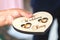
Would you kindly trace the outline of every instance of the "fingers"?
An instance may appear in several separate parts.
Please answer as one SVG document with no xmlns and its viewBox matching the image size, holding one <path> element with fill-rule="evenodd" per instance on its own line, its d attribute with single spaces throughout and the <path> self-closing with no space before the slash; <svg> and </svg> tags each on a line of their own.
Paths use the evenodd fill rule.
<svg viewBox="0 0 60 40">
<path fill-rule="evenodd" d="M 22 16 L 27 17 L 27 18 L 32 17 L 32 13 L 29 12 L 25 10 L 21 9 L 9 9 L 12 10 L 7 12 L 10 13 L 13 18 L 17 18 Z"/>
<path fill-rule="evenodd" d="M 5 16 L 0 16 L 0 27 L 7 25 L 10 25 L 12 23 L 13 19 L 14 18 L 9 15 Z"/>
<path fill-rule="evenodd" d="M 5 25 L 11 25 L 12 21 L 13 21 L 13 17 L 9 15 L 7 15 L 6 18 Z"/>
<path fill-rule="evenodd" d="M 18 11 L 20 15 L 28 18 L 32 17 L 32 13 L 29 12 L 25 10 L 20 10 Z"/>
</svg>

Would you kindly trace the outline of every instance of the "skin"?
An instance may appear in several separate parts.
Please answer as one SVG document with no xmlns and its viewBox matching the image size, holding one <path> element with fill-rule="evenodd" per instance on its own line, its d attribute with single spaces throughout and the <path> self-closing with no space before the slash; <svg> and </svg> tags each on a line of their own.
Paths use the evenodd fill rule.
<svg viewBox="0 0 60 40">
<path fill-rule="evenodd" d="M 0 10 L 0 27 L 2 27 L 6 25 L 11 25 L 13 20 L 19 17 L 23 17 L 22 16 L 29 18 L 32 17 L 32 13 L 29 12 L 25 10 L 17 8 L 12 8 L 12 9 Z"/>
</svg>

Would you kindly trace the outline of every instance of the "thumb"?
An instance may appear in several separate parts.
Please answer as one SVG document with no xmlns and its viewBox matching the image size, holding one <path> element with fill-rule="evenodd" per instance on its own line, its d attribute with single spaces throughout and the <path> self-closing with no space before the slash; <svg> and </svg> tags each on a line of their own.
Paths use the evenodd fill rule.
<svg viewBox="0 0 60 40">
<path fill-rule="evenodd" d="M 16 10 L 9 12 L 13 18 L 17 18 L 23 16 L 28 18 L 32 17 L 32 13 L 31 13 L 27 11 L 22 9 L 17 9 L 19 10 Z"/>
<path fill-rule="evenodd" d="M 32 13 L 29 12 L 25 10 L 20 10 L 19 13 L 20 15 L 28 18 L 32 17 Z"/>
</svg>

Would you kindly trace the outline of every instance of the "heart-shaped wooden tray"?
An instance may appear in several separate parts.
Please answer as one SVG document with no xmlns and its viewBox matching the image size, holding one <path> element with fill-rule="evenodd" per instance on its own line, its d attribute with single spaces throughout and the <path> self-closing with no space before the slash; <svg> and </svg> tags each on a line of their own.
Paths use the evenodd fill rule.
<svg viewBox="0 0 60 40">
<path fill-rule="evenodd" d="M 38 35 L 43 34 L 49 29 L 49 28 L 53 20 L 53 18 L 51 14 L 47 12 L 42 11 L 40 12 L 36 12 L 35 15 L 34 13 L 32 18 L 21 17 L 16 19 L 12 22 L 12 24 L 14 29 L 20 32 L 31 34 L 38 34 L 36 35 L 40 34 Z"/>
</svg>

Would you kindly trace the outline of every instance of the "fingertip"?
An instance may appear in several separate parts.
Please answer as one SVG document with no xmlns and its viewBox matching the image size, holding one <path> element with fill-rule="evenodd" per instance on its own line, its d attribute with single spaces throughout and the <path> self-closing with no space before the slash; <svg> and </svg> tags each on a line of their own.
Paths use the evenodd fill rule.
<svg viewBox="0 0 60 40">
<path fill-rule="evenodd" d="M 32 13 L 29 12 L 25 10 L 20 10 L 19 13 L 20 15 L 28 18 L 32 17 Z"/>
<path fill-rule="evenodd" d="M 32 13 L 27 13 L 26 16 L 28 18 L 32 17 Z"/>
</svg>

